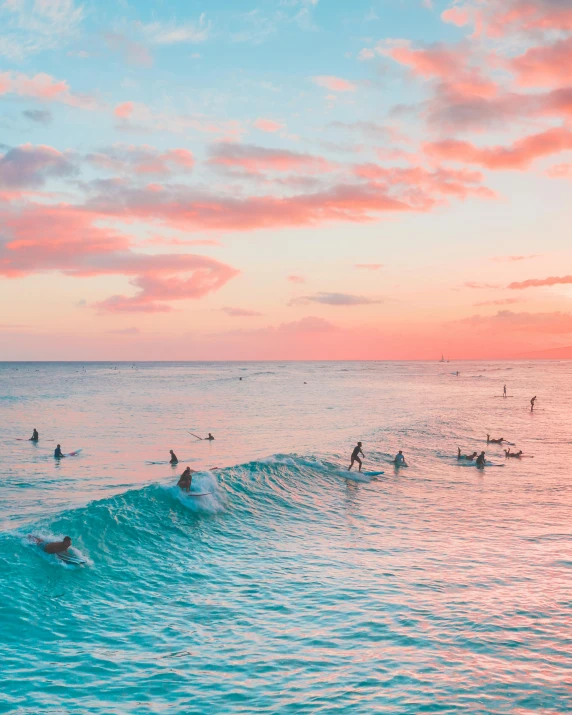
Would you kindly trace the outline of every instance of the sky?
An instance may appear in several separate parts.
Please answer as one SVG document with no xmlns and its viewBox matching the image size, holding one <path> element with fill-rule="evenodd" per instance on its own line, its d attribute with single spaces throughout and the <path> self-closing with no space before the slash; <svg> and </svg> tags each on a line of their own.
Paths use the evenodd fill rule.
<svg viewBox="0 0 572 715">
<path fill-rule="evenodd" d="M 145 0 L 0 0 L 0 360 L 227 360 L 512 358 L 572 345 L 572 0 Z"/>
</svg>

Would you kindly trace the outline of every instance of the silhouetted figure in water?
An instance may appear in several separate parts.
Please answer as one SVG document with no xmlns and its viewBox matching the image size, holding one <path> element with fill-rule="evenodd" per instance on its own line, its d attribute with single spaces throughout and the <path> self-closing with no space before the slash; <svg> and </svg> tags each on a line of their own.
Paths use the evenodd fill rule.
<svg viewBox="0 0 572 715">
<path fill-rule="evenodd" d="M 537 398 L 536 396 L 535 396 L 530 400 L 531 408 L 531 413 L 534 409 L 535 402 Z"/>
<path fill-rule="evenodd" d="M 29 441 L 38 442 L 39 440 L 39 435 L 38 431 L 34 428 L 32 436 Z"/>
<path fill-rule="evenodd" d="M 190 492 L 191 485 L 192 481 L 192 474 L 195 472 L 188 466 L 181 475 L 178 482 L 177 486 L 178 486 L 184 491 Z"/>
<path fill-rule="evenodd" d="M 398 454 L 396 455 L 394 459 L 394 463 L 396 467 L 400 467 L 401 466 L 406 467 L 408 466 L 403 455 L 402 450 L 399 450 Z"/>
<path fill-rule="evenodd" d="M 54 452 L 54 458 L 59 459 L 64 457 L 66 456 L 62 453 L 60 444 L 58 444 Z"/>
<path fill-rule="evenodd" d="M 480 468 L 484 467 L 485 465 L 485 453 L 483 450 L 480 455 L 477 457 L 476 462 L 476 466 Z"/>
<path fill-rule="evenodd" d="M 359 464 L 359 472 L 361 472 L 362 462 L 358 455 L 360 454 L 365 457 L 362 450 L 362 443 L 358 442 L 356 446 L 353 450 L 351 456 L 351 462 L 349 468 L 348 466 L 348 471 L 350 471 L 355 461 Z"/>
<path fill-rule="evenodd" d="M 505 438 L 491 439 L 489 434 L 487 434 L 487 444 L 491 443 L 496 444 L 502 444 Z"/>
<path fill-rule="evenodd" d="M 509 446 L 508 450 L 505 450 L 505 458 L 521 458 L 522 454 L 523 454 L 522 450 L 518 451 L 519 452 L 511 453 Z"/>
<path fill-rule="evenodd" d="M 506 385 L 504 385 L 503 392 L 503 397 L 507 397 L 507 389 Z"/>
<path fill-rule="evenodd" d="M 173 450 L 171 448 L 170 453 L 171 457 L 170 458 L 170 464 L 176 464 L 178 463 L 178 459 Z"/>
<path fill-rule="evenodd" d="M 460 460 L 465 460 L 472 461 L 477 457 L 477 453 L 476 451 L 471 455 L 462 455 L 461 452 L 460 448 L 458 448 L 458 452 L 457 459 Z"/>
</svg>

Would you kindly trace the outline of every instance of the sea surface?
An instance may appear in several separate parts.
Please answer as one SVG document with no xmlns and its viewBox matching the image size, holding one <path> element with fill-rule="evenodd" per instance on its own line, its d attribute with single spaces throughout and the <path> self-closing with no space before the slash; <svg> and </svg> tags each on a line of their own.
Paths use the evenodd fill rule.
<svg viewBox="0 0 572 715">
<path fill-rule="evenodd" d="M 0 363 L 0 712 L 18 714 L 359 713 L 571 713 L 572 707 L 572 361 L 437 363 Z M 69 566 L 30 543 L 29 534 L 52 540 L 69 534 L 85 566 Z M 347 473 L 348 457 L 357 440 L 363 441 L 364 469 L 386 472 L 376 480 Z M 174 484 L 186 464 L 197 470 L 192 487 L 208 496 L 187 498 Z M 486 433 L 512 441 L 526 458 L 506 460 L 501 447 L 486 444 Z M 456 459 L 458 445 L 464 453 L 485 450 L 490 464 L 482 470 Z M 65 453 L 82 448 L 81 454 L 58 461 L 52 457 L 57 442 Z M 401 448 L 409 468 L 397 470 L 389 463 Z M 174 469 L 167 462 L 171 448 L 182 462 Z M 27 441 L 35 427 L 41 435 L 38 445 Z M 211 431 L 213 442 L 194 439 Z M 539 397 L 531 414 L 529 399 Z"/>
</svg>

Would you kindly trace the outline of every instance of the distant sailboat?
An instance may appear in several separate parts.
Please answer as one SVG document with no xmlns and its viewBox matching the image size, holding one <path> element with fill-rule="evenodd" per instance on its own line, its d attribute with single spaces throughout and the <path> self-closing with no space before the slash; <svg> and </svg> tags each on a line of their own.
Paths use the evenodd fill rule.
<svg viewBox="0 0 572 715">
<path fill-rule="evenodd" d="M 443 363 L 448 362 L 444 359 L 444 355 L 442 353 L 441 360 L 439 362 Z"/>
</svg>

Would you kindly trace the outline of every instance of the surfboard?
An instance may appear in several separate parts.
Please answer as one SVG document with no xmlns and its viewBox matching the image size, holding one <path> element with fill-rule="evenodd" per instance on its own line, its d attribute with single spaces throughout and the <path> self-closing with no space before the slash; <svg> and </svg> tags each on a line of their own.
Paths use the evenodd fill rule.
<svg viewBox="0 0 572 715">
<path fill-rule="evenodd" d="M 501 395 L 496 395 L 492 397 L 499 398 L 510 398 L 515 397 L 512 395 L 505 395 L 507 396 Z"/>
<path fill-rule="evenodd" d="M 363 472 L 360 474 L 364 474 L 369 477 L 374 477 L 385 474 L 384 473 L 384 471 L 365 471 L 367 472 Z"/>
<path fill-rule="evenodd" d="M 192 497 L 200 497 L 213 494 L 211 493 L 213 492 L 197 493 L 192 492 L 187 495 L 187 496 Z"/>
<path fill-rule="evenodd" d="M 81 448 L 66 454 L 63 456 L 70 457 L 76 456 L 82 452 L 82 450 Z"/>
<path fill-rule="evenodd" d="M 56 557 L 66 564 L 77 566 L 84 565 L 88 562 L 77 554 L 66 552 L 56 554 Z"/>
</svg>

